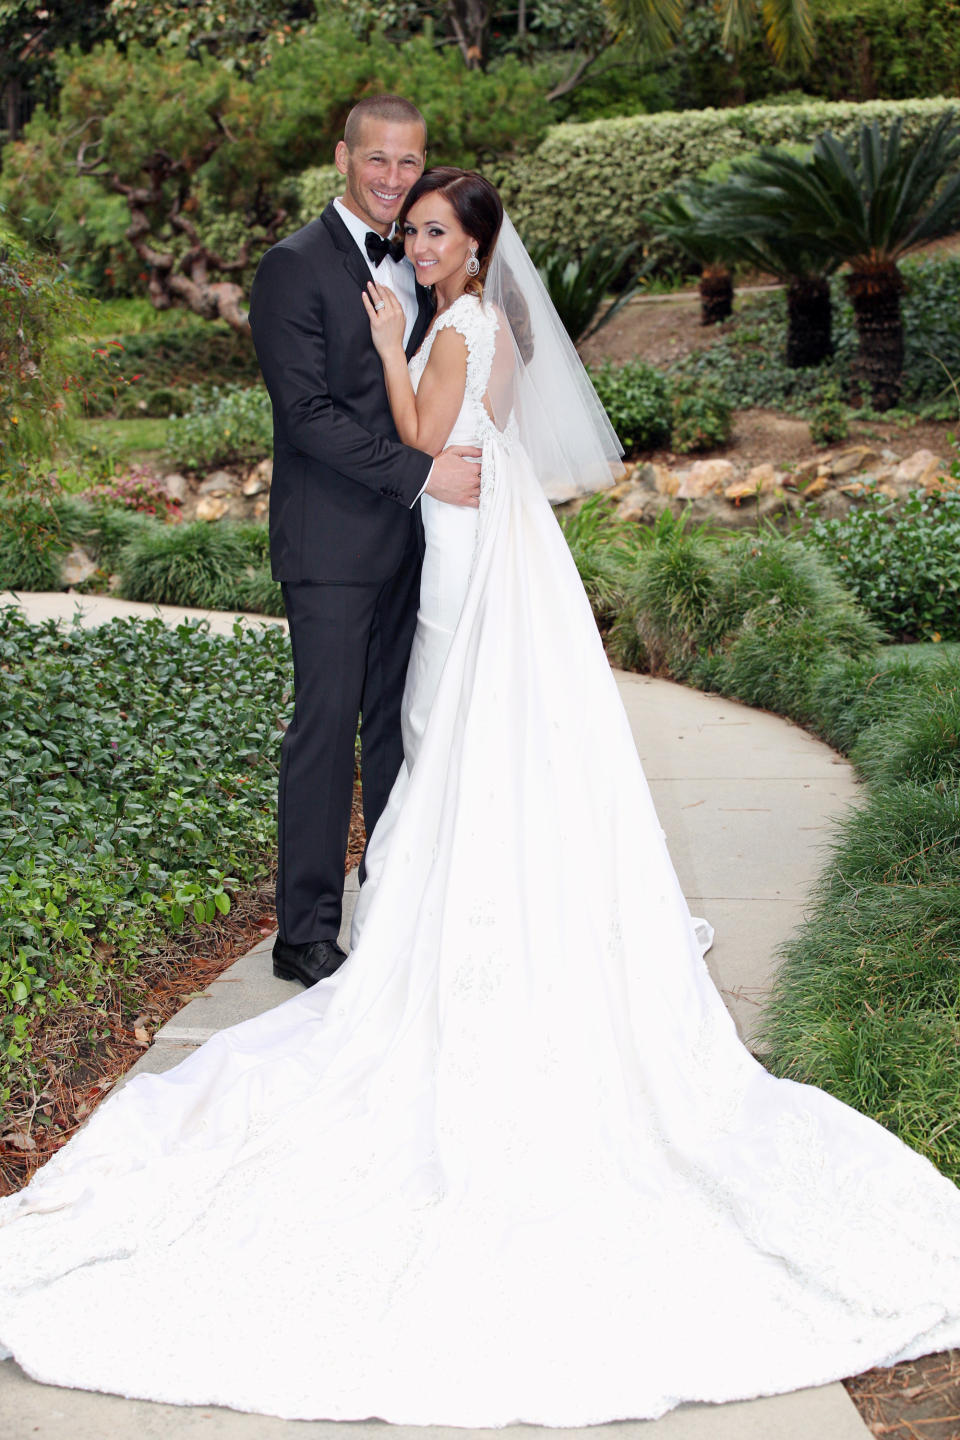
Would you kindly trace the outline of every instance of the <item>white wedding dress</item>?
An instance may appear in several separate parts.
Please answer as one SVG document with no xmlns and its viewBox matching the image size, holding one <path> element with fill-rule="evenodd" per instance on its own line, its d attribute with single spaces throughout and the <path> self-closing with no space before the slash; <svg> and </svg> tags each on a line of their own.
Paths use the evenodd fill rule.
<svg viewBox="0 0 960 1440">
<path fill-rule="evenodd" d="M 960 1191 L 888 1132 L 816 1089 L 770 1077 L 743 1047 L 708 975 L 663 840 L 619 697 L 565 542 L 514 433 L 497 431 L 482 404 L 498 320 L 467 296 L 442 315 L 469 343 L 467 394 L 455 437 L 483 444 L 480 515 L 423 502 L 427 541 L 422 608 L 404 707 L 407 764 L 372 843 L 355 950 L 336 977 L 213 1039 L 172 1072 L 138 1078 L 109 1100 L 20 1196 L 0 1202 L 0 1339 L 29 1374 L 43 1381 L 186 1404 L 217 1404 L 293 1418 L 382 1418 L 401 1423 L 498 1427 L 518 1420 L 564 1426 L 657 1415 L 681 1401 L 721 1401 L 789 1390 L 960 1343 Z M 432 340 L 411 365 L 417 380 Z"/>
</svg>

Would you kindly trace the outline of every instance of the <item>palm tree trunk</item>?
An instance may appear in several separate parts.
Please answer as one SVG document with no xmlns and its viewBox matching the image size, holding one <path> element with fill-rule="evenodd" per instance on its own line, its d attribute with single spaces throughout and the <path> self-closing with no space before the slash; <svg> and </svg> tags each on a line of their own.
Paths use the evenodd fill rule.
<svg viewBox="0 0 960 1440">
<path fill-rule="evenodd" d="M 732 312 L 733 290 L 733 278 L 730 272 L 724 268 L 716 267 L 705 267 L 699 283 L 699 291 L 701 299 L 701 324 L 708 325 L 719 323 L 729 318 Z"/>
<path fill-rule="evenodd" d="M 859 353 L 854 375 L 869 387 L 873 406 L 878 410 L 886 410 L 897 404 L 901 388 L 904 354 L 904 339 L 900 296 L 904 287 L 902 276 L 893 263 L 874 270 L 853 270 L 847 277 L 848 290 L 853 304 L 859 340 Z"/>
<path fill-rule="evenodd" d="M 791 278 L 787 291 L 788 319 L 786 358 L 789 367 L 798 368 L 819 365 L 833 353 L 831 299 L 829 281 L 820 274 Z"/>
</svg>

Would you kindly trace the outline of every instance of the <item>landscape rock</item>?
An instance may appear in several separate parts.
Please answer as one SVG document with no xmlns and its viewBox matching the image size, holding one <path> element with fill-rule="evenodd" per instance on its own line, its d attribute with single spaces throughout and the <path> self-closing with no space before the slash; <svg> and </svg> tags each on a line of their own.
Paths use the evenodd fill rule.
<svg viewBox="0 0 960 1440">
<path fill-rule="evenodd" d="M 228 503 L 224 498 L 208 494 L 202 496 L 197 505 L 194 517 L 199 520 L 211 522 L 221 519 L 228 511 Z"/>
<path fill-rule="evenodd" d="M 646 485 L 654 490 L 659 494 L 672 496 L 677 494 L 680 482 L 680 477 L 678 472 L 671 470 L 669 466 L 654 462 L 646 462 L 637 466 L 633 474 L 634 483 Z"/>
<path fill-rule="evenodd" d="M 79 546 L 74 546 L 66 555 L 62 564 L 61 573 L 63 584 L 68 588 L 82 583 L 95 573 L 97 568 L 96 562 L 86 550 Z"/>
<path fill-rule="evenodd" d="M 803 490 L 803 495 L 805 499 L 814 498 L 828 490 L 830 486 L 829 476 L 823 473 L 818 473 Z"/>
<path fill-rule="evenodd" d="M 254 504 L 252 512 L 253 518 L 259 520 L 264 518 L 269 513 L 269 497 L 264 496 L 257 499 Z"/>
<path fill-rule="evenodd" d="M 736 469 L 731 461 L 720 459 L 696 461 L 688 470 L 680 473 L 676 494 L 678 499 L 698 499 L 710 494 L 732 483 L 736 477 Z"/>
<path fill-rule="evenodd" d="M 826 457 L 818 456 L 801 463 L 785 478 L 783 483 L 791 488 L 804 490 L 821 474 L 829 474 L 829 469 Z"/>
<path fill-rule="evenodd" d="M 781 482 L 783 478 L 771 463 L 766 462 L 753 466 L 747 473 L 745 481 L 761 494 L 772 493 L 775 489 L 782 488 Z"/>
<path fill-rule="evenodd" d="M 248 497 L 256 495 L 271 487 L 272 481 L 273 462 L 271 458 L 266 458 L 252 467 L 248 473 L 242 487 L 242 493 Z"/>
<path fill-rule="evenodd" d="M 230 494 L 236 491 L 236 481 L 234 476 L 228 471 L 220 469 L 212 472 L 198 487 L 198 493 L 203 496 Z"/>
<path fill-rule="evenodd" d="M 617 507 L 617 514 L 619 518 L 628 521 L 635 521 L 642 520 L 645 516 L 647 504 L 650 498 L 650 490 L 643 484 L 632 484 L 620 498 Z"/>
<path fill-rule="evenodd" d="M 169 500 L 175 503 L 181 504 L 186 500 L 189 490 L 187 478 L 181 474 L 174 472 L 162 477 L 161 484 Z"/>
<path fill-rule="evenodd" d="M 924 487 L 936 481 L 941 471 L 945 468 L 942 460 L 927 449 L 919 449 L 900 462 L 894 474 L 894 483 L 912 488 Z"/>
<path fill-rule="evenodd" d="M 723 492 L 726 500 L 739 505 L 742 500 L 756 500 L 759 493 L 756 486 L 749 484 L 746 479 L 741 479 L 726 487 Z"/>
<path fill-rule="evenodd" d="M 838 452 L 831 457 L 830 467 L 832 475 L 836 478 L 840 478 L 866 470 L 879 464 L 881 458 L 877 452 L 866 446 L 854 446 L 845 450 Z"/>
</svg>

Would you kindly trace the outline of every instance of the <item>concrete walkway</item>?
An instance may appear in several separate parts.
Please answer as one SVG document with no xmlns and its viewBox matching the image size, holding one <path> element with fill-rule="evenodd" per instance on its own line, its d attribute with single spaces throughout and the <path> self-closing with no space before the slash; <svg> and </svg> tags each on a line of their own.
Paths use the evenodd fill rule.
<svg viewBox="0 0 960 1440">
<path fill-rule="evenodd" d="M 776 717 L 662 681 L 620 673 L 617 680 L 682 884 L 693 912 L 709 918 L 718 933 L 707 962 L 745 1040 L 754 1032 L 775 966 L 777 948 L 795 927 L 822 863 L 821 849 L 835 818 L 855 796 L 855 781 L 847 764 L 800 729 Z M 0 1435 L 6 1440 L 161 1440 L 202 1435 L 209 1440 L 346 1440 L 390 1440 L 408 1435 L 460 1440 L 471 1433 L 461 1429 L 388 1427 L 380 1423 L 288 1422 L 210 1408 L 187 1409 L 36 1385 L 11 1361 L 0 1364 Z M 656 1422 L 625 1422 L 601 1428 L 615 1440 L 865 1440 L 869 1433 L 840 1383 L 788 1395 L 722 1406 L 684 1406 Z M 255 1015 L 295 993 L 298 988 L 271 976 L 270 939 L 263 941 L 167 1023 L 131 1073 L 168 1069 L 220 1028 Z M 71 618 L 78 602 L 84 623 L 96 624 L 114 615 L 161 613 L 170 622 L 207 614 L 89 597 L 47 595 L 18 597 L 30 619 Z M 559 1433 L 525 1426 L 474 1435 L 546 1440 Z M 230 631 L 234 616 L 209 614 L 213 629 Z M 345 929 L 357 889 L 354 876 L 348 884 Z M 600 1435 L 598 1430 L 558 1432 L 569 1437 Z"/>
</svg>

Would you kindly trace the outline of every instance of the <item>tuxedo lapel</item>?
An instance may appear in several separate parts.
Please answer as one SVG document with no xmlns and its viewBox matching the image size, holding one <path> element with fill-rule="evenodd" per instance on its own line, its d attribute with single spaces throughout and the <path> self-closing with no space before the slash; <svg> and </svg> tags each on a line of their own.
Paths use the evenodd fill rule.
<svg viewBox="0 0 960 1440">
<path fill-rule="evenodd" d="M 326 227 L 336 247 L 341 253 L 345 268 L 361 288 L 365 289 L 371 277 L 369 266 L 355 241 L 331 201 L 322 213 L 321 220 Z"/>
<path fill-rule="evenodd" d="M 405 351 L 408 361 L 419 348 L 434 313 L 434 301 L 431 290 L 416 284 L 416 293 L 418 305 L 418 315 Z"/>
</svg>

